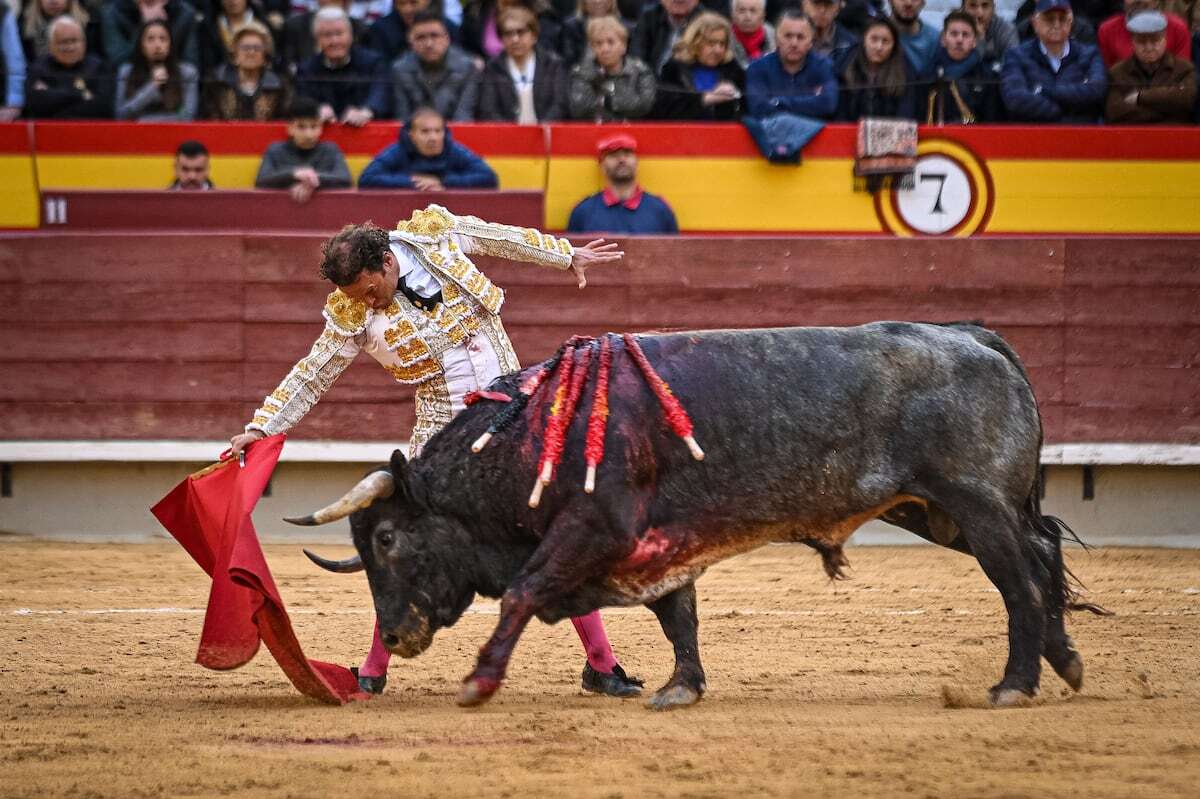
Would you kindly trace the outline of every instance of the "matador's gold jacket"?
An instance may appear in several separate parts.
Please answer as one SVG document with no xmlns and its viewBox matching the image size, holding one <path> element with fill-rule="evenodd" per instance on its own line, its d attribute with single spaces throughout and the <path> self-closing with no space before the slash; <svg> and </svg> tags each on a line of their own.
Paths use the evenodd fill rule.
<svg viewBox="0 0 1200 799">
<path fill-rule="evenodd" d="M 258 430 L 269 435 L 283 432 L 295 426 L 363 349 L 373 357 L 400 383 L 416 385 L 416 423 L 409 447 L 417 453 L 426 440 L 451 420 L 452 412 L 448 389 L 442 376 L 444 355 L 481 331 L 488 337 L 505 373 L 521 368 L 499 317 L 505 293 L 477 269 L 468 256 L 474 252 L 565 269 L 572 263 L 573 248 L 569 242 L 532 229 L 488 223 L 472 216 L 456 216 L 441 206 L 431 205 L 400 224 L 390 235 L 391 243 L 407 247 L 417 262 L 441 284 L 442 302 L 428 312 L 411 303 L 398 291 L 390 306 L 379 312 L 337 290 L 329 294 L 323 313 L 327 324 L 308 355 L 299 361 L 258 410 L 246 430 Z"/>
</svg>

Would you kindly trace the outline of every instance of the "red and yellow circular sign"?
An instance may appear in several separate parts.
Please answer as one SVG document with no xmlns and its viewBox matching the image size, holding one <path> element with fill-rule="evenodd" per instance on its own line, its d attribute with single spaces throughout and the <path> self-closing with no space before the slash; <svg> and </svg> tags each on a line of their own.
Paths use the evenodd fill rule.
<svg viewBox="0 0 1200 799">
<path fill-rule="evenodd" d="M 885 230 L 901 237 L 933 236 L 938 237 L 967 237 L 984 231 L 992 213 L 995 195 L 992 178 L 983 160 L 959 142 L 938 138 L 920 140 L 917 149 L 918 154 L 911 185 L 903 185 L 891 178 L 875 196 L 875 211 Z"/>
</svg>

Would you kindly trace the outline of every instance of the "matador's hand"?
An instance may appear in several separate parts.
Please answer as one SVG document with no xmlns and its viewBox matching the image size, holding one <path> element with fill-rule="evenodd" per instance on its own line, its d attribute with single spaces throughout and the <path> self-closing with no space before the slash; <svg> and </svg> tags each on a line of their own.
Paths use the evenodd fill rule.
<svg viewBox="0 0 1200 799">
<path fill-rule="evenodd" d="M 265 434 L 258 430 L 251 430 L 251 431 L 237 435 L 231 438 L 230 443 L 231 445 L 229 458 L 237 458 L 248 445 L 265 437 Z"/>
<path fill-rule="evenodd" d="M 579 289 L 586 288 L 586 279 L 585 272 L 587 268 L 600 263 L 618 261 L 624 256 L 624 252 L 616 249 L 619 245 L 614 242 L 606 244 L 604 239 L 596 239 L 581 247 L 575 247 L 571 267 L 577 277 Z"/>
</svg>

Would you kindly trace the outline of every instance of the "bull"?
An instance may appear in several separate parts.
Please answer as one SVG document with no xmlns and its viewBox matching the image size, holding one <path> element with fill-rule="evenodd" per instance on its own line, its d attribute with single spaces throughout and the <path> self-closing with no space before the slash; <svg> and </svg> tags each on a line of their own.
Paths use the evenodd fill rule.
<svg viewBox="0 0 1200 799">
<path fill-rule="evenodd" d="M 339 501 L 293 523 L 318 524 L 349 515 L 356 556 L 341 562 L 307 554 L 330 571 L 366 570 L 383 640 L 393 653 L 412 658 L 429 647 L 437 630 L 454 625 L 478 594 L 501 599 L 499 620 L 462 687 L 458 702 L 466 707 L 484 702 L 500 687 L 515 643 L 532 617 L 551 623 L 608 606 L 645 605 L 656 615 L 675 652 L 675 671 L 647 704 L 662 710 L 696 703 L 707 689 L 698 646 L 695 581 L 711 564 L 772 542 L 803 542 L 818 551 L 830 578 L 843 576 L 843 544 L 862 523 L 877 518 L 974 557 L 1001 595 L 1008 614 L 1008 657 L 1003 677 L 987 694 L 992 706 L 1022 705 L 1038 691 L 1042 656 L 1075 691 L 1083 686 L 1083 662 L 1063 624 L 1075 592 L 1060 551 L 1066 525 L 1040 512 L 1039 459 L 1043 430 L 1031 383 L 1016 354 L 998 334 L 977 325 L 880 322 L 857 327 L 698 331 L 638 336 L 642 351 L 690 414 L 707 457 L 698 462 L 663 423 L 658 400 L 631 362 L 618 351 L 612 360 L 606 454 L 591 494 L 583 491 L 584 412 L 566 430 L 564 458 L 536 508 L 526 501 L 538 470 L 549 397 L 536 396 L 507 430 L 474 455 L 470 450 L 505 404 L 484 401 L 467 408 L 428 443 L 421 457 L 408 462 L 399 451 Z M 534 367 L 494 382 L 492 396 L 514 397 Z"/>
</svg>

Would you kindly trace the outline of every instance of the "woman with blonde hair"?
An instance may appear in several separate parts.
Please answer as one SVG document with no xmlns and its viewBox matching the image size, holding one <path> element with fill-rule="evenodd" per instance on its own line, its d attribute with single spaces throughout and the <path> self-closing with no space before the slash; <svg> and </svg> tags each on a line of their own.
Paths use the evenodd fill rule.
<svg viewBox="0 0 1200 799">
<path fill-rule="evenodd" d="M 592 119 L 597 122 L 620 121 L 645 117 L 653 107 L 656 91 L 656 81 L 653 73 L 646 63 L 635 57 L 627 55 L 629 33 L 619 20 L 608 15 L 590 20 L 587 27 L 589 53 L 572 71 L 569 86 L 569 108 L 573 119 Z"/>
<path fill-rule="evenodd" d="M 84 31 L 87 42 L 87 51 L 93 53 L 101 53 L 98 20 L 93 20 L 88 11 L 80 0 L 27 0 L 22 16 L 21 37 L 27 58 L 31 61 L 48 53 L 49 44 L 48 33 L 49 22 L 58 17 L 65 15 L 75 20 Z"/>
<path fill-rule="evenodd" d="M 628 31 L 632 33 L 632 24 L 622 18 L 616 0 L 578 0 L 576 13 L 564 21 L 560 38 L 560 54 L 568 69 L 579 63 L 587 55 L 587 25 L 590 20 L 601 17 L 612 17 L 621 21 Z"/>
<path fill-rule="evenodd" d="M 742 95 L 745 88 L 745 72 L 734 57 L 734 40 L 730 21 L 715 13 L 703 12 L 689 24 L 674 47 L 672 60 L 664 65 L 658 91 L 654 117 L 658 119 L 716 121 L 738 120 L 742 111 Z"/>
<path fill-rule="evenodd" d="M 273 40 L 269 30 L 261 22 L 251 21 L 237 30 L 232 39 L 232 63 L 223 63 L 216 68 L 207 86 L 206 97 L 206 113 L 210 119 L 266 121 L 283 118 L 289 103 L 288 91 L 283 81 L 270 67 L 274 54 Z"/>
</svg>

